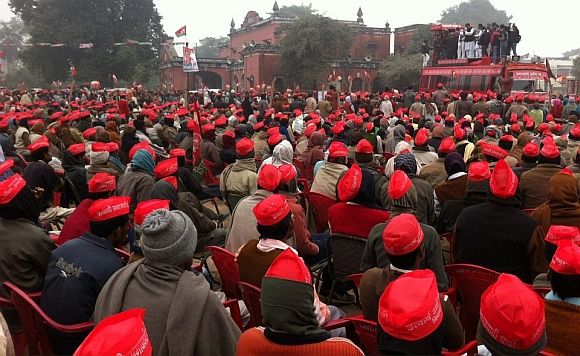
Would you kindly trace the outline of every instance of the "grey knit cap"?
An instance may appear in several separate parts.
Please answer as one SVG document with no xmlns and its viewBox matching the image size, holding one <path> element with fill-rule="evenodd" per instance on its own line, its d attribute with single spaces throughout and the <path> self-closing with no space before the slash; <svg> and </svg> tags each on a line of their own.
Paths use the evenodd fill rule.
<svg viewBox="0 0 580 356">
<path fill-rule="evenodd" d="M 197 243 L 197 231 L 194 225 L 188 216 L 182 212 L 177 210 L 171 211 L 165 209 L 161 209 L 153 212 L 146 217 L 141 226 L 142 233 L 141 240 L 141 247 L 145 258 L 155 262 L 177 265 L 187 262 L 193 258 Z"/>
</svg>

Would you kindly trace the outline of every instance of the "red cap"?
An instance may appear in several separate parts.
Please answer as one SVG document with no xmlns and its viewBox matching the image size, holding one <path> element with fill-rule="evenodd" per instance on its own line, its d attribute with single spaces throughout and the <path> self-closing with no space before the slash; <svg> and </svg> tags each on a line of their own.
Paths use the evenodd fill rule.
<svg viewBox="0 0 580 356">
<path fill-rule="evenodd" d="M 424 233 L 417 219 L 413 214 L 403 213 L 392 218 L 385 227 L 382 233 L 383 242 L 385 249 L 388 254 L 397 256 L 409 253 L 419 248 L 424 238 Z"/>
<path fill-rule="evenodd" d="M 345 144 L 339 141 L 334 141 L 330 144 L 329 151 L 329 158 L 333 158 L 346 157 L 348 156 L 348 149 Z"/>
<path fill-rule="evenodd" d="M 268 191 L 274 191 L 280 184 L 282 180 L 282 173 L 274 165 L 270 164 L 265 164 L 267 165 L 262 165 L 258 174 L 257 180 L 257 184 L 262 188 Z"/>
<path fill-rule="evenodd" d="M 545 240 L 547 242 L 557 245 L 564 240 L 570 240 L 576 244 L 580 244 L 580 229 L 575 226 L 551 225 L 546 235 Z"/>
<path fill-rule="evenodd" d="M 170 156 L 171 158 L 176 157 L 186 157 L 186 151 L 183 149 L 180 148 L 170 149 Z"/>
<path fill-rule="evenodd" d="M 360 189 L 362 181 L 362 171 L 360 167 L 355 163 L 348 169 L 346 173 L 342 176 L 338 182 L 337 187 L 337 193 L 339 201 L 348 201 L 356 197 Z"/>
<path fill-rule="evenodd" d="M 223 133 L 223 136 L 229 137 L 233 139 L 235 138 L 235 132 L 231 130 L 228 130 Z"/>
<path fill-rule="evenodd" d="M 415 101 L 420 101 L 421 99 L 421 95 L 416 95 L 415 97 Z"/>
<path fill-rule="evenodd" d="M 161 180 L 166 182 L 170 184 L 174 187 L 175 190 L 178 190 L 178 184 L 177 177 L 173 176 L 168 176 L 166 177 L 161 179 Z"/>
<path fill-rule="evenodd" d="M 344 121 L 341 121 L 337 123 L 331 128 L 331 132 L 335 135 L 337 135 L 345 131 L 345 125 Z"/>
<path fill-rule="evenodd" d="M 96 152 L 109 152 L 109 153 L 118 151 L 119 145 L 114 142 L 110 142 L 106 143 L 102 142 L 96 142 L 91 145 L 91 151 Z"/>
<path fill-rule="evenodd" d="M 84 131 L 83 132 L 83 138 L 88 139 L 91 137 L 96 135 L 97 131 L 96 127 L 93 127 L 89 128 Z"/>
<path fill-rule="evenodd" d="M 555 144 L 554 144 L 549 143 L 544 145 L 540 151 L 540 155 L 546 158 L 552 159 L 557 158 L 560 156 L 559 150 Z"/>
<path fill-rule="evenodd" d="M 129 214 L 129 209 L 130 197 L 117 196 L 105 199 L 96 200 L 89 208 L 89 213 L 90 221 L 97 222 L 105 221 L 110 219 Z"/>
<path fill-rule="evenodd" d="M 256 131 L 257 131 L 263 128 L 264 127 L 264 123 L 263 121 L 259 121 L 261 122 L 257 122 L 253 127 L 253 130 Z"/>
<path fill-rule="evenodd" d="M 536 143 L 530 142 L 523 147 L 522 154 L 527 157 L 535 157 L 539 156 L 540 150 L 539 146 Z"/>
<path fill-rule="evenodd" d="M 43 148 L 48 148 L 50 145 L 48 138 L 45 136 L 41 136 L 41 137 L 37 139 L 34 143 L 31 144 L 27 147 L 29 151 L 34 152 Z"/>
<path fill-rule="evenodd" d="M 366 131 L 369 132 L 369 133 L 374 131 L 374 124 L 371 122 L 369 122 L 365 124 Z"/>
<path fill-rule="evenodd" d="M 309 124 L 308 126 L 307 124 L 305 131 L 304 129 L 304 134 L 307 138 L 311 136 L 312 133 L 316 131 L 317 126 L 313 124 Z"/>
<path fill-rule="evenodd" d="M 498 161 L 492 174 L 490 180 L 490 189 L 492 194 L 497 197 L 504 199 L 513 197 L 516 193 L 518 185 L 518 179 L 516 175 L 505 160 Z"/>
<path fill-rule="evenodd" d="M 454 136 L 457 141 L 460 141 L 464 139 L 465 137 L 465 130 L 458 125 L 455 125 L 454 130 Z"/>
<path fill-rule="evenodd" d="M 134 308 L 110 316 L 102 320 L 91 332 L 75 352 L 73 356 L 98 356 L 105 355 L 128 356 L 150 356 L 153 352 L 152 346 L 148 336 L 144 322 L 145 309 L 140 309 Z"/>
<path fill-rule="evenodd" d="M 74 144 L 68 147 L 67 150 L 73 155 L 78 155 L 82 153 L 85 153 L 85 147 L 84 143 L 77 143 L 79 144 Z"/>
<path fill-rule="evenodd" d="M 443 138 L 439 146 L 438 151 L 440 153 L 449 154 L 447 153 L 455 152 L 456 150 L 456 146 L 452 138 L 450 137 L 447 137 Z"/>
<path fill-rule="evenodd" d="M 509 154 L 507 151 L 497 145 L 493 144 L 489 144 L 485 142 L 481 143 L 482 152 L 485 156 L 486 155 L 497 158 L 497 159 L 502 160 L 508 156 Z"/>
<path fill-rule="evenodd" d="M 269 137 L 278 134 L 280 134 L 280 128 L 278 126 L 274 126 L 267 129 L 267 136 Z"/>
<path fill-rule="evenodd" d="M 510 126 L 510 131 L 513 133 L 519 133 L 521 130 L 520 126 L 518 125 L 520 124 L 514 123 L 511 125 Z"/>
<path fill-rule="evenodd" d="M 5 205 L 11 202 L 26 185 L 26 181 L 18 174 L 14 174 L 5 180 L 0 183 L 0 205 Z"/>
<path fill-rule="evenodd" d="M 290 212 L 290 207 L 284 196 L 279 194 L 273 194 L 260 202 L 253 208 L 253 212 L 257 220 L 258 224 L 266 226 L 271 226 L 276 224 L 283 220 Z"/>
<path fill-rule="evenodd" d="M 388 284 L 379 301 L 378 321 L 381 328 L 388 334 L 398 339 L 414 341 L 424 338 L 431 334 L 440 326 L 443 319 L 443 312 L 434 273 L 430 270 L 416 270 L 405 274 Z"/>
<path fill-rule="evenodd" d="M 277 168 L 278 169 L 282 175 L 281 180 L 282 178 L 282 183 L 288 183 L 294 179 L 295 177 L 296 179 L 297 173 L 295 167 L 291 164 L 284 164 Z"/>
<path fill-rule="evenodd" d="M 244 137 L 236 143 L 235 148 L 236 148 L 236 152 L 238 156 L 245 156 L 252 152 L 254 149 L 254 142 L 250 139 L 246 137 Z"/>
<path fill-rule="evenodd" d="M 541 123 L 538 127 L 538 132 L 541 133 L 545 132 L 546 131 L 550 131 L 549 125 L 546 123 Z"/>
<path fill-rule="evenodd" d="M 103 172 L 99 172 L 94 175 L 88 182 L 88 187 L 89 193 L 93 193 L 110 192 L 114 191 L 116 188 L 116 181 L 115 176 Z"/>
<path fill-rule="evenodd" d="M 468 172 L 468 180 L 474 182 L 479 182 L 489 180 L 491 176 L 491 173 L 488 162 L 481 161 L 483 162 L 474 162 L 469 165 Z"/>
<path fill-rule="evenodd" d="M 133 158 L 137 151 L 142 149 L 146 150 L 150 154 L 154 161 L 155 159 L 156 161 L 156 155 L 154 151 L 149 145 L 146 141 L 144 141 L 133 145 L 129 152 L 129 159 L 133 159 Z"/>
<path fill-rule="evenodd" d="M 371 143 L 367 140 L 365 139 L 361 139 L 357 144 L 355 150 L 356 153 L 371 154 L 373 153 L 373 147 Z"/>
<path fill-rule="evenodd" d="M 227 124 L 227 119 L 226 117 L 222 115 L 217 118 L 214 123 L 217 126 L 223 126 Z"/>
<path fill-rule="evenodd" d="M 211 131 L 215 131 L 215 125 L 213 124 L 204 124 L 206 125 L 202 125 L 201 128 L 202 133 L 211 132 Z"/>
<path fill-rule="evenodd" d="M 170 200 L 154 199 L 144 201 L 139 202 L 135 209 L 134 214 L 134 223 L 137 225 L 141 225 L 146 217 L 152 212 L 161 209 L 165 209 L 170 210 Z"/>
<path fill-rule="evenodd" d="M 415 146 L 422 146 L 426 145 L 429 139 L 429 133 L 428 129 L 424 128 L 420 128 L 422 129 L 419 129 L 416 135 L 414 140 Z"/>
<path fill-rule="evenodd" d="M 156 165 L 154 170 L 155 176 L 158 179 L 164 178 L 174 174 L 178 171 L 178 164 L 177 159 L 175 156 L 174 158 L 170 158 L 160 162 Z"/>
<path fill-rule="evenodd" d="M 267 143 L 271 146 L 274 146 L 278 144 L 283 141 L 283 135 L 279 134 L 274 134 L 268 137 Z"/>
<path fill-rule="evenodd" d="M 568 239 L 560 241 L 550 263 L 550 268 L 554 271 L 558 273 L 569 275 L 580 275 L 580 246 Z"/>
<path fill-rule="evenodd" d="M 395 170 L 389 182 L 388 189 L 387 193 L 389 198 L 393 200 L 399 200 L 408 192 L 412 185 L 412 183 L 406 173 L 401 170 Z"/>
<path fill-rule="evenodd" d="M 287 248 L 274 260 L 266 272 L 264 277 L 274 278 L 287 280 L 304 283 L 311 285 L 312 283 L 312 279 L 310 271 L 301 258 L 297 254 L 293 252 L 291 248 Z"/>
<path fill-rule="evenodd" d="M 495 341 L 511 349 L 520 350 L 526 349 L 538 342 L 544 333 L 545 323 L 544 302 L 531 288 L 520 281 L 516 276 L 508 274 L 501 274 L 496 282 L 489 287 L 483 294 L 481 298 L 480 317 L 482 326 Z"/>
<path fill-rule="evenodd" d="M 14 166 L 14 161 L 12 160 L 7 160 L 5 161 L 0 163 L 0 175 L 3 175 L 6 171 Z"/>
<path fill-rule="evenodd" d="M 580 139 L 580 125 L 577 125 L 570 131 L 569 136 L 572 138 L 577 140 Z"/>
</svg>

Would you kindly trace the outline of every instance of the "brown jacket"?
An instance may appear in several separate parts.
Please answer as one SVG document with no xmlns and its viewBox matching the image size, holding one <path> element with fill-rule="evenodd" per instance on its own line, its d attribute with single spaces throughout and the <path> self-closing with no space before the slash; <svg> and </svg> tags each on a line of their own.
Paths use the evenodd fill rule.
<svg viewBox="0 0 580 356">
<path fill-rule="evenodd" d="M 321 194 L 332 199 L 336 200 L 336 185 L 340 176 L 344 172 L 348 170 L 347 166 L 341 164 L 329 162 L 326 162 L 323 166 L 317 173 L 314 179 L 312 184 L 311 191 L 315 193 Z"/>
<path fill-rule="evenodd" d="M 435 188 L 435 192 L 438 200 L 441 206 L 446 202 L 450 200 L 459 200 L 463 199 L 466 190 L 467 180 L 468 175 L 466 174 L 462 176 L 452 180 L 448 180 L 441 184 Z"/>
<path fill-rule="evenodd" d="M 522 174 L 519 185 L 521 190 L 523 202 L 523 208 L 526 209 L 536 208 L 548 200 L 548 193 L 547 184 L 551 177 L 562 169 L 560 165 L 548 163 L 542 163 Z"/>
<path fill-rule="evenodd" d="M 575 305 L 562 301 L 545 300 L 546 329 L 547 337 L 547 342 L 546 349 L 558 355 L 573 355 L 578 353 L 578 341 L 580 338 L 580 330 L 578 327 L 578 320 L 580 320 L 580 306 Z"/>
<path fill-rule="evenodd" d="M 434 188 L 443 183 L 444 183 L 448 176 L 445 169 L 444 162 L 445 158 L 439 158 L 435 161 L 423 167 L 420 172 L 419 176 L 429 183 Z"/>
</svg>

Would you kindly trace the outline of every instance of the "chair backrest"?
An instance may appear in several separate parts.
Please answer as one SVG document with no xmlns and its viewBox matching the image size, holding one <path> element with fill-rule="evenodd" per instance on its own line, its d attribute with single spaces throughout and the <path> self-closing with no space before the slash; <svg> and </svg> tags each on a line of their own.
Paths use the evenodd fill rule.
<svg viewBox="0 0 580 356">
<path fill-rule="evenodd" d="M 476 340 L 472 340 L 472 341 L 466 344 L 461 348 L 457 350 L 453 351 L 442 351 L 441 355 L 444 356 L 460 356 L 465 354 L 469 356 L 470 355 L 478 354 L 477 353 L 477 342 Z"/>
<path fill-rule="evenodd" d="M 550 287 L 535 287 L 531 286 L 534 291 L 541 297 L 543 298 L 553 289 Z"/>
<path fill-rule="evenodd" d="M 458 299 L 461 305 L 459 315 L 460 320 L 464 328 L 466 341 L 475 339 L 480 312 L 480 302 L 483 292 L 492 284 L 497 281 L 500 273 L 480 266 L 465 264 L 455 264 L 444 266 L 446 272 L 451 281 L 451 286 L 459 294 Z"/>
<path fill-rule="evenodd" d="M 205 165 L 206 169 L 204 175 L 204 181 L 206 184 L 210 184 L 215 185 L 219 184 L 219 178 L 214 175 L 211 169 L 217 167 L 214 163 L 205 158 L 203 158 L 203 164 Z"/>
<path fill-rule="evenodd" d="M 363 273 L 357 273 L 346 276 L 346 279 L 353 282 L 357 288 L 360 286 L 361 278 L 362 280 Z"/>
<path fill-rule="evenodd" d="M 216 246 L 207 246 L 206 249 L 211 252 L 213 261 L 218 271 L 221 282 L 221 290 L 225 293 L 228 298 L 237 298 L 238 296 L 236 289 L 236 284 L 240 281 L 238 265 L 235 260 L 235 255 L 223 248 Z"/>
<path fill-rule="evenodd" d="M 316 227 L 316 231 L 320 233 L 328 229 L 328 210 L 332 205 L 336 203 L 336 200 L 332 199 L 321 194 L 315 193 L 311 191 L 304 194 L 308 202 L 313 215 Z"/>
<path fill-rule="evenodd" d="M 250 313 L 250 325 L 247 327 L 264 326 L 262 317 L 260 299 L 261 293 L 261 289 L 251 284 L 244 282 L 239 282 L 236 284 L 238 292 L 244 302 Z"/>
<path fill-rule="evenodd" d="M 348 317 L 347 320 L 351 321 L 354 326 L 356 335 L 359 337 L 360 345 L 365 353 L 365 355 L 378 355 L 377 342 L 377 322 L 360 318 L 361 317 Z"/>
<path fill-rule="evenodd" d="M 9 282 L 5 282 L 4 286 L 10 292 L 12 299 L 22 323 L 27 342 L 30 355 L 52 355 L 52 350 L 50 345 L 45 327 L 48 327 L 64 333 L 77 333 L 90 331 L 94 326 L 93 322 L 88 322 L 72 325 L 63 325 L 56 322 L 51 318 L 45 314 L 38 304 L 31 299 L 26 293 L 16 286 Z"/>
<path fill-rule="evenodd" d="M 330 250 L 331 262 L 329 265 L 333 278 L 343 279 L 350 275 L 360 272 L 360 267 L 363 254 L 367 239 L 360 238 L 352 236 L 335 233 L 332 233 L 330 239 Z"/>
<path fill-rule="evenodd" d="M 230 299 L 222 303 L 224 307 L 229 309 L 230 316 L 232 317 L 233 321 L 234 321 L 241 331 L 243 331 L 243 323 L 242 321 L 240 308 L 238 303 L 238 299 Z"/>
</svg>

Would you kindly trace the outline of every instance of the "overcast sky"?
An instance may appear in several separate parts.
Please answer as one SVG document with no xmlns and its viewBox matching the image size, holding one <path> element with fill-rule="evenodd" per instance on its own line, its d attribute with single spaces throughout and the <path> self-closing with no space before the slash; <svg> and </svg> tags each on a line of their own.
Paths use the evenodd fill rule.
<svg viewBox="0 0 580 356">
<path fill-rule="evenodd" d="M 519 27 L 522 38 L 517 51 L 522 55 L 528 53 L 543 56 L 558 56 L 563 52 L 580 46 L 578 38 L 579 31 L 575 19 L 580 13 L 580 0 L 560 0 L 549 2 L 537 2 L 526 0 L 491 0 L 492 4 L 500 10 L 506 10 L 508 14 L 513 16 L 513 20 Z M 271 12 L 274 0 L 231 1 L 227 0 L 220 1 L 154 0 L 163 19 L 162 23 L 167 34 L 172 35 L 180 26 L 187 25 L 188 40 L 191 44 L 204 37 L 227 35 L 232 17 L 239 28 L 248 10 L 255 10 L 263 17 L 267 17 L 267 12 Z M 357 1 L 315 0 L 310 1 L 292 0 L 278 0 L 279 6 L 290 5 L 310 4 L 321 13 L 330 17 L 343 20 L 356 20 L 357 7 L 362 6 L 365 24 L 375 27 L 383 27 L 387 20 L 393 28 L 412 24 L 436 22 L 440 17 L 441 11 L 462 1 L 459 0 L 416 0 L 392 1 L 371 0 Z M 12 15 L 8 7 L 8 0 L 0 0 L 0 20 L 7 20 Z"/>
</svg>

